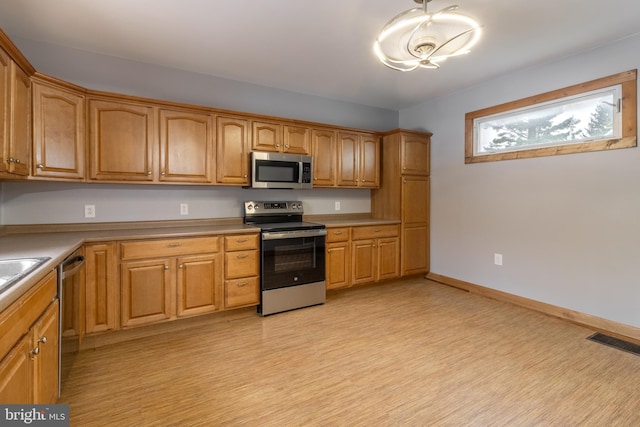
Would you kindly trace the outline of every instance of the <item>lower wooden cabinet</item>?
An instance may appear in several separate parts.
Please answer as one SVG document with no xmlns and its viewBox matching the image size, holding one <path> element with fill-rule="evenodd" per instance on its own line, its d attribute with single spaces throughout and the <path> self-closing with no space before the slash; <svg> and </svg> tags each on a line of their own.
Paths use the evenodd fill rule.
<svg viewBox="0 0 640 427">
<path fill-rule="evenodd" d="M 177 263 L 177 316 L 180 317 L 202 314 L 214 311 L 220 310 L 222 306 L 219 288 L 219 283 L 222 276 L 222 254 L 216 254 L 179 257 Z"/>
<path fill-rule="evenodd" d="M 326 245 L 326 269 L 325 280 L 327 289 L 337 289 L 347 287 L 351 285 L 351 243 L 350 239 L 351 231 L 350 227 L 327 228 Z"/>
<path fill-rule="evenodd" d="M 117 273 L 117 246 L 115 242 L 85 244 L 85 310 L 80 316 L 84 318 L 85 326 L 85 332 L 88 334 L 120 329 L 118 319 L 120 306 L 119 299 L 119 281 Z"/>
<path fill-rule="evenodd" d="M 225 255 L 224 268 L 225 272 L 224 291 L 224 307 L 228 309 L 256 305 L 260 304 L 260 294 L 259 271 L 260 267 L 259 234 L 253 235 L 243 235 L 225 236 Z"/>
<path fill-rule="evenodd" d="M 56 275 L 53 271 L 30 291 L 0 314 L 0 328 L 4 345 L 11 345 L 12 337 L 19 336 L 18 341 L 10 349 L 7 354 L 0 353 L 0 404 L 51 404 L 57 401 L 58 384 L 59 316 L 59 303 L 56 298 Z"/>
</svg>

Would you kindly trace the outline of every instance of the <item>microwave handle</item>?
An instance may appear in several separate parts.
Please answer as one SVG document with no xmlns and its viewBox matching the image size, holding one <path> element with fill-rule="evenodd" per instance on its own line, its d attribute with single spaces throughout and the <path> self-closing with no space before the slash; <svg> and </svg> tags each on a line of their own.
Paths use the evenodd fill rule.
<svg viewBox="0 0 640 427">
<path fill-rule="evenodd" d="M 299 161 L 301 162 L 298 162 L 299 169 L 298 176 L 298 182 L 300 185 L 303 181 L 304 161 Z"/>
</svg>

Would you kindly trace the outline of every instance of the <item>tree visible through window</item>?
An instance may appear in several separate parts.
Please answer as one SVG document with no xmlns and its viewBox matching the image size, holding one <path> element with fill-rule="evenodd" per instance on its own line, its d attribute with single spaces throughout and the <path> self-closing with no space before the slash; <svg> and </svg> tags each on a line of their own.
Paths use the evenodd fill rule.
<svg viewBox="0 0 640 427">
<path fill-rule="evenodd" d="M 636 70 L 583 84 L 466 114 L 466 135 L 465 162 L 469 163 L 517 158 L 545 156 L 559 154 L 636 146 Z"/>
</svg>

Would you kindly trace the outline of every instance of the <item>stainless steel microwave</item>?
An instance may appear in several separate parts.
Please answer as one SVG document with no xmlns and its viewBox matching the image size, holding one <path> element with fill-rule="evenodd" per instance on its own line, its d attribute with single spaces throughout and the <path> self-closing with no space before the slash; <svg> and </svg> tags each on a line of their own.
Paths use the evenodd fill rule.
<svg viewBox="0 0 640 427">
<path fill-rule="evenodd" d="M 251 152 L 251 188 L 257 188 L 280 189 L 309 189 L 313 187 L 313 178 L 312 176 L 313 166 L 312 156 L 276 153 L 260 152 Z"/>
</svg>

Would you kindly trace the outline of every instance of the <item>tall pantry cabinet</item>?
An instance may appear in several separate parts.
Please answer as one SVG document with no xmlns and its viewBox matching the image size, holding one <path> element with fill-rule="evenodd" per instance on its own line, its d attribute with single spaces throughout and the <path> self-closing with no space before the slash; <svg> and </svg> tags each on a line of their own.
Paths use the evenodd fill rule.
<svg viewBox="0 0 640 427">
<path fill-rule="evenodd" d="M 401 219 L 401 276 L 427 273 L 429 269 L 429 221 L 430 199 L 430 133 L 404 130 L 395 130 L 384 135 L 382 143 L 382 167 L 380 188 L 372 191 L 372 214 L 375 218 L 394 219 Z"/>
</svg>

